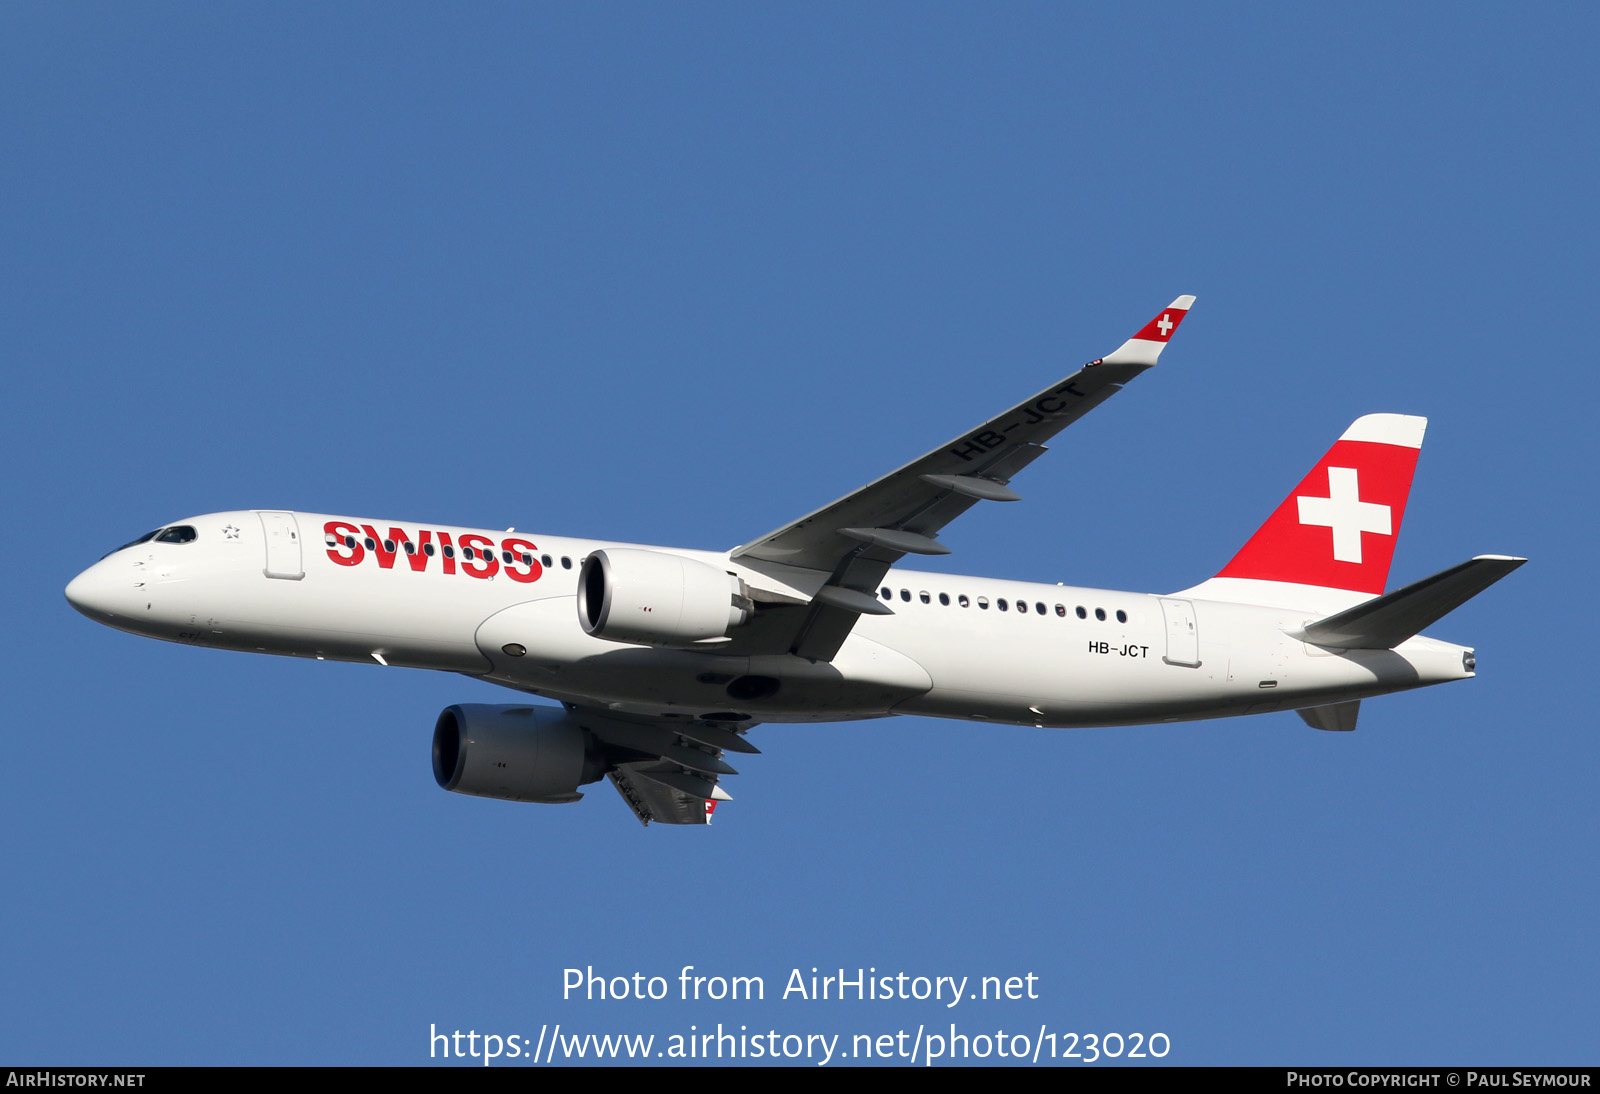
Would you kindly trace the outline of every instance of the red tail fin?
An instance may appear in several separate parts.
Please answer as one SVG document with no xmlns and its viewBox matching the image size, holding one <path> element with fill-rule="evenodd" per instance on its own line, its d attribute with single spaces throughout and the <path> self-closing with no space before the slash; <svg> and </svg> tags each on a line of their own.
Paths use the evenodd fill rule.
<svg viewBox="0 0 1600 1094">
<path fill-rule="evenodd" d="M 1372 594 L 1383 593 L 1426 425 L 1426 418 L 1393 414 L 1373 414 L 1357 419 L 1220 573 L 1217 577 L 1293 583 Z"/>
</svg>

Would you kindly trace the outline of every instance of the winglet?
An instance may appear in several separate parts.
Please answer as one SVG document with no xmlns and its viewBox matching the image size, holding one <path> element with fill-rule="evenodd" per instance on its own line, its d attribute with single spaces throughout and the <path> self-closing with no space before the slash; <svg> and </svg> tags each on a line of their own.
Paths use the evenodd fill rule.
<svg viewBox="0 0 1600 1094">
<path fill-rule="evenodd" d="M 1156 364 L 1162 350 L 1195 302 L 1194 295 L 1184 295 L 1179 297 L 1148 322 L 1142 329 L 1111 354 L 1103 358 L 1101 363 L 1118 364 L 1130 364 L 1150 366 Z"/>
</svg>

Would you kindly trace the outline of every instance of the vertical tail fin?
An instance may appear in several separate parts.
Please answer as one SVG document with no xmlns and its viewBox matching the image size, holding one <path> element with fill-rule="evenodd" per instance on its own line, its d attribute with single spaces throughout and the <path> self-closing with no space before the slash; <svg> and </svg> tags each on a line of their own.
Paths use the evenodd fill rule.
<svg viewBox="0 0 1600 1094">
<path fill-rule="evenodd" d="M 1214 579 L 1272 583 L 1374 595 L 1384 591 L 1426 425 L 1426 418 L 1394 414 L 1371 414 L 1356 420 Z"/>
</svg>

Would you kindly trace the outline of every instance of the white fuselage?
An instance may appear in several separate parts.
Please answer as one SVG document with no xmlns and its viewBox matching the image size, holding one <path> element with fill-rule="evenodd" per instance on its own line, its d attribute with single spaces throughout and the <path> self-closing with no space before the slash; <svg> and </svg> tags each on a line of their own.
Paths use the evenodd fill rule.
<svg viewBox="0 0 1600 1094">
<path fill-rule="evenodd" d="M 788 654 L 730 656 L 711 643 L 673 649 L 592 638 L 579 623 L 577 587 L 582 560 L 592 551 L 629 545 L 501 532 L 273 511 L 237 511 L 189 519 L 198 533 L 190 543 L 142 542 L 114 552 L 76 578 L 67 595 L 85 614 L 123 630 L 182 643 L 236 650 L 458 672 L 555 699 L 656 716 L 736 711 L 762 721 L 825 721 L 905 713 L 1044 726 L 1106 726 L 1207 718 L 1331 704 L 1471 676 L 1465 648 L 1418 636 L 1391 650 L 1324 650 L 1286 634 L 1328 611 L 1326 603 L 1276 608 L 1186 595 L 1170 597 L 891 569 L 879 593 L 895 614 L 862 616 L 832 661 L 814 662 Z M 730 559 L 728 554 L 651 547 L 713 565 L 765 590 L 808 599 L 822 578 L 814 572 Z M 732 698 L 728 682 L 754 676 L 777 684 L 762 698 Z"/>
</svg>

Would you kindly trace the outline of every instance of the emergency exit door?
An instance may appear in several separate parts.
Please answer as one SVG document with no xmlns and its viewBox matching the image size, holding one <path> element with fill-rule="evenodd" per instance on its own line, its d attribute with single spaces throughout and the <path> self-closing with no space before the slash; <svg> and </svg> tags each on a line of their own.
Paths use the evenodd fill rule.
<svg viewBox="0 0 1600 1094">
<path fill-rule="evenodd" d="M 304 577 L 299 529 L 294 513 L 282 511 L 258 511 L 264 534 L 266 555 L 264 573 L 269 578 L 298 580 Z"/>
</svg>

